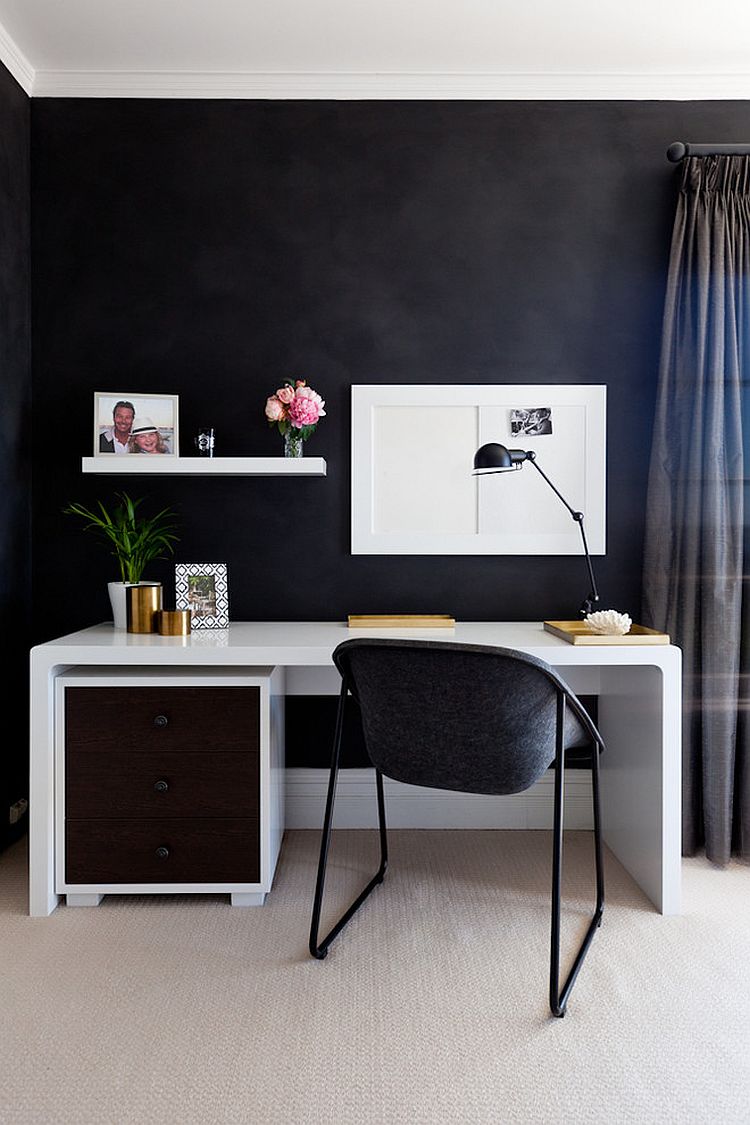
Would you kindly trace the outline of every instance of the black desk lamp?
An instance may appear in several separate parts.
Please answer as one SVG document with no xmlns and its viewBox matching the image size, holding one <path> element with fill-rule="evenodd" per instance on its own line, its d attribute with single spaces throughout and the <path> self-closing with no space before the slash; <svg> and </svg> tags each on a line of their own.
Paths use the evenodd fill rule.
<svg viewBox="0 0 750 1125">
<path fill-rule="evenodd" d="M 572 508 L 549 478 L 537 464 L 535 452 L 511 449 L 496 443 L 489 443 L 482 446 L 475 454 L 473 475 L 485 475 L 521 469 L 526 460 L 531 463 L 558 497 L 579 527 L 581 535 L 591 588 L 590 592 L 580 607 L 580 617 L 585 617 L 598 603 L 599 597 L 583 524 L 585 514 Z"/>
</svg>

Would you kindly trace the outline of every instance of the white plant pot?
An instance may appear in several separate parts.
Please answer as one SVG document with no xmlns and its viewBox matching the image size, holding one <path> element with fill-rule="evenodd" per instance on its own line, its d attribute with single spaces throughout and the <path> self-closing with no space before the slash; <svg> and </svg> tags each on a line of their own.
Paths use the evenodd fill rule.
<svg viewBox="0 0 750 1125">
<path fill-rule="evenodd" d="M 108 589 L 113 615 L 113 623 L 116 630 L 127 631 L 127 587 L 135 585 L 161 585 L 161 583 L 144 581 L 139 583 L 109 582 Z"/>
</svg>

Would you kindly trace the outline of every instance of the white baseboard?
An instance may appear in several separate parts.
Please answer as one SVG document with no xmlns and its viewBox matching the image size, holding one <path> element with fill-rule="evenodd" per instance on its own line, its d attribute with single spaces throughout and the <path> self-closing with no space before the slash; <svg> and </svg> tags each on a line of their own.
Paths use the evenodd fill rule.
<svg viewBox="0 0 750 1125">
<path fill-rule="evenodd" d="M 484 796 L 411 786 L 388 779 L 384 781 L 387 823 L 391 828 L 510 829 L 547 829 L 553 827 L 553 771 L 549 771 L 533 787 L 523 793 L 510 796 Z M 292 829 L 322 828 L 329 773 L 327 769 L 291 768 L 286 770 L 286 827 Z M 334 828 L 377 828 L 377 813 L 373 769 L 343 769 L 339 775 L 334 814 Z M 565 790 L 565 828 L 592 829 L 591 776 L 585 769 L 567 772 Z"/>
</svg>

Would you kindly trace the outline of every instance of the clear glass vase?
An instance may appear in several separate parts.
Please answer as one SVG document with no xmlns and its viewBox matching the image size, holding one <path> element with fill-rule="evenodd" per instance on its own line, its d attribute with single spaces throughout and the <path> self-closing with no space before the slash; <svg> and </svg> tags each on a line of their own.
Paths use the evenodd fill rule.
<svg viewBox="0 0 750 1125">
<path fill-rule="evenodd" d="M 296 429 L 288 429 L 284 435 L 284 457 L 299 458 L 303 457 L 304 442 L 300 431 Z"/>
</svg>

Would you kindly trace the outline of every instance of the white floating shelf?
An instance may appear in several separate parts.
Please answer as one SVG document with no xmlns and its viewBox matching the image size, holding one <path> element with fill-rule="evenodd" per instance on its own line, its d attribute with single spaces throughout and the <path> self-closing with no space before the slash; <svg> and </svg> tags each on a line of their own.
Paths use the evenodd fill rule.
<svg viewBox="0 0 750 1125">
<path fill-rule="evenodd" d="M 82 472 L 89 473 L 115 475 L 186 475 L 193 476 L 216 475 L 239 476 L 284 476 L 289 475 L 312 476 L 325 476 L 327 472 L 326 459 L 315 457 L 290 458 L 278 457 L 216 457 L 212 458 L 135 455 L 105 455 L 103 456 L 82 458 Z"/>
</svg>

